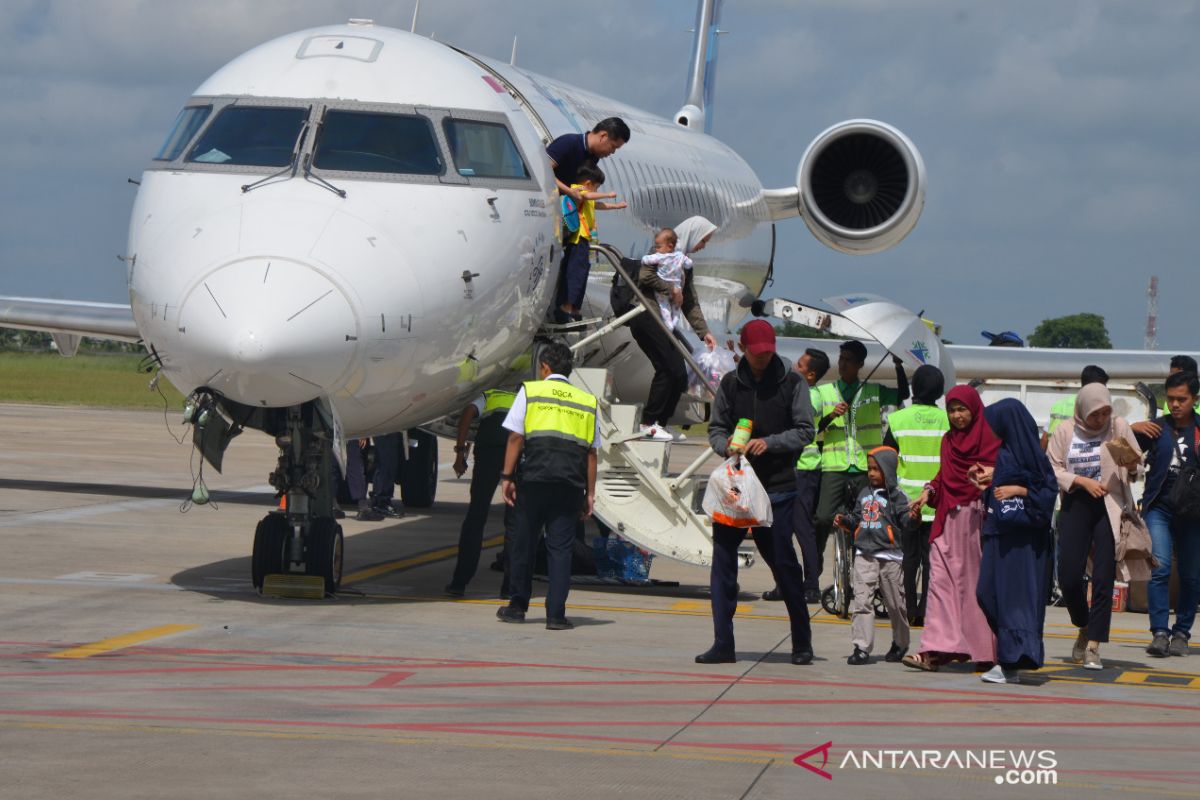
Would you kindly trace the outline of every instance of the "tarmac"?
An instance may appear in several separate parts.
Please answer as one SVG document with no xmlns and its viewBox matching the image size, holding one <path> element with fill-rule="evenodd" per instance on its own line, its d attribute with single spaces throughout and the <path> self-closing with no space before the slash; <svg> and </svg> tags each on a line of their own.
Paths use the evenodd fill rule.
<svg viewBox="0 0 1200 800">
<path fill-rule="evenodd" d="M 382 524 L 345 520 L 345 589 L 333 600 L 262 599 L 251 589 L 249 560 L 254 525 L 275 503 L 265 480 L 276 459 L 267 436 L 248 431 L 231 444 L 221 473 L 203 470 L 214 503 L 187 507 L 199 459 L 175 414 L 0 404 L 0 797 L 179 798 L 222 796 L 442 797 L 851 798 L 1197 797 L 1200 771 L 1200 649 L 1189 658 L 1151 659 L 1145 614 L 1116 613 L 1102 671 L 1087 671 L 1067 661 L 1074 635 L 1064 608 L 1047 609 L 1045 668 L 1015 685 L 985 685 L 968 665 L 925 674 L 880 659 L 891 641 L 886 621 L 879 620 L 873 663 L 849 667 L 849 624 L 812 607 L 815 663 L 792 666 L 785 611 L 759 597 L 773 582 L 761 560 L 741 572 L 737 664 L 700 666 L 692 658 L 711 644 L 706 570 L 657 559 L 650 575 L 676 587 L 574 586 L 567 603 L 575 631 L 547 632 L 539 604 L 522 627 L 497 621 L 499 574 L 487 569 L 495 550 L 487 549 L 465 599 L 444 598 L 469 485 L 450 471 L 450 442 L 441 441 L 442 477 L 435 506 Z M 502 524 L 496 507 L 487 534 L 493 544 Z M 698 451 L 675 447 L 680 463 Z"/>
</svg>

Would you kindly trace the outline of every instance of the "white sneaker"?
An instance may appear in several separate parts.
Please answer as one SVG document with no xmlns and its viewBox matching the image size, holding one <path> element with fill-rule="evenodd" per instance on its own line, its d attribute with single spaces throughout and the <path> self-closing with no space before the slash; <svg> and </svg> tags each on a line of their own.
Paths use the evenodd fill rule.
<svg viewBox="0 0 1200 800">
<path fill-rule="evenodd" d="M 981 675 L 981 680 L 985 682 L 1004 684 L 1016 684 L 1021 682 L 1017 670 L 1013 669 L 1006 669 L 997 663 L 994 667 Z"/>
<path fill-rule="evenodd" d="M 657 441 L 672 441 L 672 435 L 663 427 L 647 425 L 640 425 L 640 430 L 643 437 Z"/>
<path fill-rule="evenodd" d="M 685 434 L 668 426 L 663 426 L 662 430 L 668 434 L 673 442 L 684 442 L 687 438 Z"/>
</svg>

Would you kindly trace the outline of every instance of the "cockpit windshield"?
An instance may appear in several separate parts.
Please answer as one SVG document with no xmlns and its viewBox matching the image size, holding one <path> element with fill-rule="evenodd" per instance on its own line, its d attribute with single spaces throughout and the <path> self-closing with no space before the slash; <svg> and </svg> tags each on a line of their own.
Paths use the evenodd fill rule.
<svg viewBox="0 0 1200 800">
<path fill-rule="evenodd" d="M 444 167 L 430 121 L 424 117 L 413 115 L 337 110 L 329 110 L 323 119 L 312 165 L 322 170 L 431 175 L 443 174 Z"/>
<path fill-rule="evenodd" d="M 153 159 L 162 161 L 173 161 L 178 157 L 211 113 L 212 105 L 189 106 L 182 109 L 176 119 L 171 132 Z"/>
<path fill-rule="evenodd" d="M 531 176 L 507 128 L 503 124 L 453 118 L 447 118 L 443 124 L 458 174 L 468 177 L 506 178 L 526 179 Z"/>
<path fill-rule="evenodd" d="M 254 107 L 233 105 L 223 109 L 189 153 L 187 161 L 200 163 L 273 167 L 285 167 L 290 163 L 303 124 L 309 109 L 298 107 Z"/>
</svg>

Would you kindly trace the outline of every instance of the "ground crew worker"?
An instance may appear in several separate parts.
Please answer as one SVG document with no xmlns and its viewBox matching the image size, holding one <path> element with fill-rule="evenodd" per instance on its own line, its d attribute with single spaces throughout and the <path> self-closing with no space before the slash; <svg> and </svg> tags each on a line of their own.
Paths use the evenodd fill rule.
<svg viewBox="0 0 1200 800">
<path fill-rule="evenodd" d="M 805 447 L 795 465 L 796 496 L 795 505 L 795 536 L 800 549 L 804 572 L 805 603 L 820 604 L 819 574 L 819 558 L 817 554 L 814 515 L 820 484 L 820 438 L 815 436 Z M 829 369 L 830 361 L 827 354 L 819 349 L 809 348 L 800 357 L 795 367 L 796 371 L 805 378 L 810 388 L 810 400 L 814 408 L 820 404 L 820 398 L 815 386 Z M 781 601 L 783 597 L 777 585 L 761 595 L 765 601 Z"/>
<path fill-rule="evenodd" d="M 885 444 L 898 450 L 897 478 L 899 487 L 912 502 L 920 497 L 926 484 L 934 479 L 940 470 L 941 440 L 950 427 L 946 412 L 935 405 L 944 392 L 944 375 L 933 365 L 923 365 L 917 369 L 912 378 L 913 405 L 889 413 Z M 929 580 L 930 536 L 935 510 L 925 505 L 921 510 L 921 524 L 910 529 L 902 529 L 903 577 L 908 619 L 913 626 L 923 626 Z M 921 592 L 917 592 L 918 572 L 921 577 Z"/>
<path fill-rule="evenodd" d="M 538 532 L 544 527 L 546 532 L 549 587 L 545 603 L 548 630 L 568 630 L 575 626 L 565 617 L 565 605 L 570 583 L 572 549 L 578 522 L 592 514 L 597 464 L 597 449 L 600 443 L 596 397 L 568 383 L 573 364 L 573 353 L 563 344 L 554 341 L 538 353 L 538 380 L 526 382 L 518 392 L 503 424 L 510 431 L 501 478 L 506 504 L 516 507 L 516 536 L 513 549 L 508 555 L 510 602 L 496 613 L 503 622 L 524 622 L 532 591 L 532 573 Z M 519 484 L 514 482 L 514 471 L 523 452 L 524 457 Z"/>
<path fill-rule="evenodd" d="M 452 576 L 444 591 L 448 596 L 461 597 L 477 569 L 482 547 L 483 534 L 493 497 L 500 480 L 509 433 L 503 427 L 503 422 L 516 397 L 514 392 L 493 389 L 486 391 L 465 409 L 459 421 L 455 449 L 456 457 L 453 468 L 459 478 L 465 473 L 470 448 L 466 441 L 472 421 L 478 416 L 480 420 L 475 438 L 475 458 L 470 487 L 470 502 L 460 532 L 456 565 Z M 511 536 L 515 523 L 515 511 L 505 504 L 504 511 L 504 525 L 507 538 Z"/>
<path fill-rule="evenodd" d="M 822 435 L 820 490 L 816 510 L 816 540 L 819 575 L 823 567 L 823 557 L 835 514 L 848 512 L 867 482 L 867 452 L 882 444 L 882 405 L 896 406 L 909 396 L 907 380 L 900 360 L 895 357 L 897 389 L 859 381 L 859 373 L 865 363 L 867 351 L 862 341 L 850 340 L 841 344 L 838 363 L 839 380 L 817 387 L 821 403 L 815 410 L 818 434 Z"/>
<path fill-rule="evenodd" d="M 1041 440 L 1043 451 L 1047 447 L 1050 437 L 1059 424 L 1074 420 L 1076 393 L 1063 396 L 1051 406 L 1049 421 Z M 1100 383 L 1107 386 L 1109 379 L 1107 372 L 1097 365 L 1086 365 L 1081 373 L 1080 382 L 1081 387 L 1093 383 Z"/>
</svg>

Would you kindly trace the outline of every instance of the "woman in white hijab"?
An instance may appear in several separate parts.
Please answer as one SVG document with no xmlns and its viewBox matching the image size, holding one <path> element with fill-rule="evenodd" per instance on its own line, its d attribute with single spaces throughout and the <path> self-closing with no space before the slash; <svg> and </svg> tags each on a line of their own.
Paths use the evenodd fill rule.
<svg viewBox="0 0 1200 800">
<path fill-rule="evenodd" d="M 680 441 L 686 437 L 667 427 L 688 384 L 688 372 L 683 359 L 670 338 L 647 312 L 634 318 L 629 324 L 634 339 L 654 367 L 654 374 L 641 419 L 641 432 L 649 438 Z M 716 225 L 701 215 L 686 219 L 674 228 L 677 238 L 676 250 L 690 256 L 704 249 L 717 229 Z M 695 294 L 693 269 L 687 268 L 681 292 L 681 311 L 697 335 L 713 350 L 716 346 L 716 340 L 709 330 Z M 656 292 L 669 294 L 680 289 L 659 278 L 654 267 L 643 265 L 637 276 L 637 288 L 651 298 Z"/>
<path fill-rule="evenodd" d="M 1076 400 L 1073 425 L 1058 425 L 1046 450 L 1062 493 L 1059 521 L 1059 581 L 1072 623 L 1079 629 L 1071 659 L 1089 669 L 1103 669 L 1098 646 L 1109 639 L 1114 581 L 1118 572 L 1124 580 L 1149 578 L 1149 569 L 1145 559 L 1116 560 L 1122 515 L 1136 515 L 1130 483 L 1142 458 L 1140 449 L 1127 421 L 1112 414 L 1112 399 L 1104 384 L 1094 383 L 1081 388 Z M 1127 457 L 1119 463 L 1106 443 L 1119 439 L 1128 444 Z M 1091 599 L 1089 604 L 1084 579 L 1090 552 L 1092 565 L 1090 579 Z"/>
</svg>

